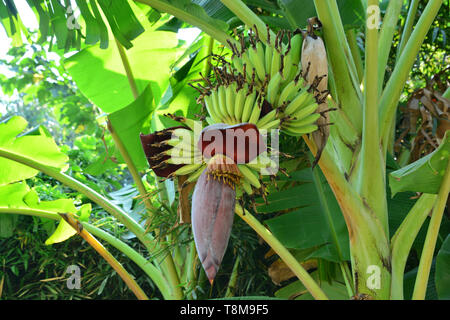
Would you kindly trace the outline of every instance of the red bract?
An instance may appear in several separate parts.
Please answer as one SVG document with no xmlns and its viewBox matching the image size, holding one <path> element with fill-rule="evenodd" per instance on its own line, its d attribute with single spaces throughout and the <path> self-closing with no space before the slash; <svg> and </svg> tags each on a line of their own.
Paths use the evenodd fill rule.
<svg viewBox="0 0 450 320">
<path fill-rule="evenodd" d="M 235 190 L 240 178 L 240 174 L 236 164 L 231 163 L 231 160 L 219 155 L 211 159 L 207 167 L 197 181 L 192 198 L 192 210 L 191 214 L 194 239 L 200 260 L 210 282 L 214 279 L 221 263 L 227 247 L 233 222 L 236 196 Z"/>
<path fill-rule="evenodd" d="M 266 146 L 263 138 L 255 124 L 247 123 L 239 124 L 230 126 L 225 124 L 220 123 L 211 125 L 203 129 L 198 145 L 203 155 L 207 160 L 217 154 L 222 154 L 233 160 L 237 164 L 241 164 L 250 162 L 266 149 Z"/>
<path fill-rule="evenodd" d="M 163 143 L 171 138 L 172 134 L 172 130 L 186 127 L 180 126 L 169 128 L 146 135 L 140 133 L 140 139 L 147 159 L 151 169 L 154 171 L 157 176 L 162 177 L 167 177 L 175 171 L 183 166 L 184 164 L 170 164 L 163 162 L 171 157 L 167 155 L 161 155 L 161 153 L 173 147 L 169 145 Z"/>
</svg>

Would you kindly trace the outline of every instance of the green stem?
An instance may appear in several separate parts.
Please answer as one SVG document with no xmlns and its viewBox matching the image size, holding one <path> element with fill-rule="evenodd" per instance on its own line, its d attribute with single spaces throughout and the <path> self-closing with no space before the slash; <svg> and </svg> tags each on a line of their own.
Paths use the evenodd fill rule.
<svg viewBox="0 0 450 320">
<path fill-rule="evenodd" d="M 351 282 L 351 278 L 350 273 L 348 269 L 347 263 L 345 261 L 341 261 L 339 264 L 339 265 L 342 275 L 343 276 L 349 298 L 353 297 L 355 294 L 354 288 Z"/>
<path fill-rule="evenodd" d="M 0 156 L 23 164 L 42 172 L 55 179 L 67 186 L 81 193 L 104 209 L 127 227 L 130 231 L 136 235 L 141 242 L 145 245 L 149 252 L 154 253 L 161 249 L 150 234 L 146 234 L 144 229 L 122 209 L 111 202 L 94 190 L 90 188 L 73 178 L 53 168 L 44 165 L 29 158 L 4 149 L 0 148 Z"/>
<path fill-rule="evenodd" d="M 364 73 L 364 69 L 362 59 L 360 52 L 360 50 L 357 44 L 356 35 L 355 29 L 350 29 L 345 32 L 346 36 L 353 59 L 356 69 L 358 77 L 358 82 L 361 83 L 363 79 Z"/>
<path fill-rule="evenodd" d="M 134 78 L 130 64 L 127 56 L 125 50 L 118 40 L 115 37 L 116 46 L 119 52 L 127 77 L 132 93 L 135 99 L 137 99 L 139 95 L 135 79 Z"/>
<path fill-rule="evenodd" d="M 171 299 L 170 291 L 168 289 L 168 285 L 162 274 L 158 269 L 135 250 L 117 238 L 110 234 L 86 222 L 81 222 L 84 228 L 95 236 L 103 240 L 123 253 L 140 267 L 152 280 L 166 299 Z M 58 221 L 62 218 L 60 215 L 54 212 L 39 209 L 27 208 L 12 208 L 0 207 L 0 214 L 16 214 L 40 217 Z"/>
<path fill-rule="evenodd" d="M 390 132 L 391 124 L 394 120 L 394 118 L 402 91 L 424 39 L 442 4 L 443 0 L 430 0 L 427 5 L 412 33 L 407 43 L 381 96 L 380 105 L 380 124 L 381 142 L 383 146 L 384 154 L 386 153 Z"/>
<path fill-rule="evenodd" d="M 368 294 L 376 299 L 386 299 L 389 297 L 390 280 L 390 272 L 388 262 L 390 259 L 390 251 L 389 244 L 384 227 L 363 201 L 359 195 L 353 188 L 340 171 L 334 159 L 331 155 L 332 146 L 327 144 L 318 163 L 328 182 L 339 204 L 345 220 L 349 234 L 352 267 L 354 276 L 356 293 Z M 380 287 L 376 288 L 368 288 L 367 279 L 370 275 L 366 272 L 374 266 L 379 268 L 379 273 Z M 314 156 L 317 152 L 317 148 L 312 141 L 307 136 L 302 136 Z"/>
<path fill-rule="evenodd" d="M 150 218 L 155 210 L 150 200 L 147 196 L 147 191 L 142 181 L 142 179 L 138 171 L 131 158 L 122 141 L 114 129 L 111 123 L 108 118 L 107 126 L 113 140 L 124 160 L 136 186 L 142 198 L 142 200 L 147 210 Z"/>
<path fill-rule="evenodd" d="M 194 290 L 196 283 L 197 273 L 196 275 L 197 267 L 197 253 L 194 240 L 193 242 L 192 240 L 189 245 L 189 250 L 186 263 L 185 266 L 186 282 L 187 282 L 186 286 L 186 290 L 189 294 L 189 297 L 192 298 L 192 291 Z"/>
<path fill-rule="evenodd" d="M 415 300 L 421 300 L 425 299 L 430 270 L 432 262 L 440 227 L 443 215 L 447 202 L 450 189 L 450 160 L 447 161 L 447 166 L 437 198 L 436 203 L 433 209 L 421 257 L 415 283 L 412 299 Z"/>
<path fill-rule="evenodd" d="M 120 152 L 130 172 L 147 210 L 149 214 L 149 219 L 151 219 L 155 210 L 150 200 L 147 196 L 147 191 L 143 183 L 140 175 L 126 148 L 121 139 L 117 134 L 114 129 L 111 122 L 108 119 L 108 128 L 114 141 Z M 164 271 L 171 282 L 172 288 L 176 294 L 175 295 L 180 299 L 182 299 L 183 295 L 179 285 L 180 283 L 178 274 L 176 270 L 172 255 L 170 253 L 164 256 L 163 262 L 161 262 L 164 267 Z M 139 94 L 137 89 L 136 82 L 134 78 L 128 58 L 125 51 L 118 41 L 116 39 L 116 43 L 130 86 L 131 90 L 135 99 L 137 99 Z"/>
<path fill-rule="evenodd" d="M 403 300 L 403 284 L 405 265 L 413 243 L 418 233 L 435 202 L 437 196 L 430 194 L 423 194 L 417 201 L 395 233 L 391 240 L 391 251 L 392 256 L 391 263 L 392 267 L 391 292 L 391 300 Z"/>
<path fill-rule="evenodd" d="M 390 0 L 383 20 L 378 47 L 378 91 L 381 95 L 384 78 L 386 67 L 388 60 L 394 34 L 396 30 L 397 22 L 402 8 L 403 0 Z"/>
<path fill-rule="evenodd" d="M 234 295 L 235 290 L 238 277 L 238 270 L 240 262 L 240 258 L 241 257 L 237 256 L 232 271 L 229 281 L 225 297 L 233 297 Z"/>
<path fill-rule="evenodd" d="M 315 299 L 322 300 L 329 300 L 320 287 L 289 251 L 281 244 L 278 239 L 274 237 L 270 231 L 266 228 L 252 215 L 245 209 L 244 209 L 238 205 L 236 207 L 236 213 L 270 246 L 286 264 L 305 286 Z"/>
<path fill-rule="evenodd" d="M 222 30 L 217 28 L 211 24 L 206 22 L 201 18 L 196 16 L 195 14 L 191 14 L 187 11 L 177 7 L 169 4 L 168 1 L 156 0 L 134 0 L 135 2 L 139 2 L 147 5 L 153 8 L 161 11 L 166 12 L 190 24 L 199 28 L 204 32 L 208 34 L 223 44 L 223 45 L 228 46 L 227 40 L 234 42 L 235 40 Z"/>
<path fill-rule="evenodd" d="M 96 227 L 82 221 L 83 226 L 90 232 L 94 235 L 107 242 L 114 247 L 123 253 L 141 268 L 150 278 L 155 284 L 161 292 L 165 299 L 175 299 L 176 297 L 172 295 L 172 291 L 169 284 L 162 273 L 162 272 L 135 250 L 123 242 L 112 235 Z"/>
<path fill-rule="evenodd" d="M 85 229 L 79 221 L 73 218 L 71 214 L 64 213 L 60 213 L 59 215 L 90 245 L 97 253 L 105 259 L 108 263 L 117 273 L 122 279 L 130 290 L 134 293 L 139 300 L 149 300 L 149 299 L 142 289 L 137 283 L 134 278 L 129 274 L 119 261 L 93 236 Z"/>
<path fill-rule="evenodd" d="M 385 189 L 385 167 L 379 142 L 378 101 L 377 76 L 378 70 L 377 66 L 378 56 L 378 31 L 377 26 L 372 26 L 367 22 L 366 33 L 365 64 L 364 89 L 363 131 L 360 158 L 361 164 L 358 169 L 358 175 L 357 188 L 358 192 L 383 225 L 386 235 L 388 235 L 388 227 L 387 204 Z M 369 0 L 368 6 L 372 8 L 377 7 L 379 13 L 378 0 Z"/>
<path fill-rule="evenodd" d="M 411 0 L 410 4 L 406 21 L 403 30 L 401 37 L 400 43 L 397 50 L 397 62 L 401 55 L 410 37 L 413 27 L 414 22 L 416 15 L 419 3 L 419 0 Z"/>
<path fill-rule="evenodd" d="M 332 21 L 335 26 L 336 30 L 336 34 L 338 37 L 344 52 L 346 65 L 354 88 L 359 99 L 362 100 L 362 96 L 360 86 L 360 82 L 358 78 L 358 74 L 357 70 L 350 47 L 348 43 L 344 28 L 336 0 L 328 1 L 329 10 L 332 18 Z"/>
<path fill-rule="evenodd" d="M 267 28 L 265 23 L 248 7 L 245 3 L 240 0 L 221 0 L 222 3 L 240 19 L 246 24 L 248 28 L 253 28 L 256 26 L 260 39 L 265 43 L 267 43 Z M 271 39 L 275 39 L 275 34 L 270 29 L 270 35 Z"/>
</svg>

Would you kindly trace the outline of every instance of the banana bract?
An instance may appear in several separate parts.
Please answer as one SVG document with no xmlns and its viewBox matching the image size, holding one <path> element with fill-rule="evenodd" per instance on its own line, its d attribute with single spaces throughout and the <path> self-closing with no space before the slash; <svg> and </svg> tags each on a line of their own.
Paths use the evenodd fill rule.
<svg viewBox="0 0 450 320">
<path fill-rule="evenodd" d="M 170 156 L 163 153 L 173 147 L 164 143 L 172 138 L 172 131 L 176 129 L 181 129 L 185 130 L 185 127 L 180 126 L 178 127 L 174 127 L 152 133 L 153 134 L 141 134 L 140 138 L 143 149 L 150 166 L 157 176 L 162 177 L 167 177 L 181 167 L 182 165 L 169 164 L 166 160 L 170 159 Z"/>
<path fill-rule="evenodd" d="M 192 199 L 192 209 L 191 214 L 193 235 L 199 258 L 208 278 L 211 283 L 215 277 L 221 263 L 227 247 L 233 222 L 236 196 L 236 186 L 240 178 L 240 174 L 236 164 L 230 159 L 222 155 L 216 155 L 209 162 L 207 167 L 200 176 L 195 186 Z"/>
</svg>

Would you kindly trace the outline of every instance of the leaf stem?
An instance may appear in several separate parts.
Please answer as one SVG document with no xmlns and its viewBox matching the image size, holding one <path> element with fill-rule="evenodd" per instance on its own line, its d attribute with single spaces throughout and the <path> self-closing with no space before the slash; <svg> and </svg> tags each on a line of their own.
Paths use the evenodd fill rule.
<svg viewBox="0 0 450 320">
<path fill-rule="evenodd" d="M 117 39 L 118 38 L 115 38 L 116 46 L 119 52 L 127 77 L 134 99 L 137 99 L 139 95 L 135 79 L 133 75 L 131 67 L 127 56 L 124 48 Z"/>
<path fill-rule="evenodd" d="M 206 22 L 201 18 L 189 13 L 182 9 L 175 6 L 171 5 L 166 1 L 158 0 L 134 0 L 135 2 L 139 2 L 147 5 L 153 8 L 161 11 L 166 12 L 190 24 L 199 28 L 206 33 L 220 42 L 224 45 L 228 47 L 227 39 L 233 42 L 236 41 L 232 38 L 225 32 Z"/>
<path fill-rule="evenodd" d="M 384 155 L 386 152 L 390 135 L 391 124 L 394 120 L 398 104 L 402 91 L 424 39 L 442 4 L 443 0 L 430 0 L 427 5 L 412 33 L 395 67 L 391 76 L 382 93 L 379 105 L 380 113 L 380 125 L 381 143 L 383 147 Z"/>
<path fill-rule="evenodd" d="M 345 32 L 348 44 L 354 61 L 359 83 L 361 83 L 363 79 L 364 73 L 364 69 L 359 47 L 358 48 L 355 29 L 350 29 Z"/>
<path fill-rule="evenodd" d="M 435 202 L 437 196 L 432 194 L 422 194 L 422 196 L 418 199 L 401 224 L 394 235 L 391 240 L 391 263 L 392 267 L 391 292 L 391 299 L 396 300 L 404 300 L 403 289 L 403 281 L 406 262 L 413 243 L 418 233 Z"/>
<path fill-rule="evenodd" d="M 240 205 L 236 205 L 236 212 L 261 238 L 267 242 L 267 243 L 279 256 L 293 272 L 305 286 L 315 299 L 322 300 L 329 300 L 320 287 L 289 251 L 281 244 L 278 239 L 274 237 L 270 231 L 266 228 L 252 215 L 247 210 L 242 208 Z"/>
<path fill-rule="evenodd" d="M 122 156 L 125 161 L 144 203 L 149 215 L 149 219 L 152 219 L 153 213 L 156 211 L 147 195 L 147 191 L 141 179 L 142 179 L 124 144 L 119 136 L 114 129 L 110 120 L 108 119 L 107 125 L 112 137 Z M 176 292 L 176 296 L 180 299 L 184 296 L 183 295 L 179 286 L 179 278 L 172 255 L 169 253 L 164 258 L 161 263 L 165 266 L 164 271 L 172 284 L 172 289 Z M 126 53 L 124 49 L 116 38 L 116 44 L 129 82 L 131 90 L 135 99 L 137 99 L 139 94 L 137 89 L 136 82 L 131 69 Z"/>
<path fill-rule="evenodd" d="M 171 294 L 169 285 L 160 270 L 135 250 L 117 238 L 107 232 L 96 227 L 86 222 L 81 222 L 84 228 L 95 236 L 105 241 L 123 253 L 140 267 L 152 280 L 161 292 L 165 299 L 171 299 L 175 298 Z M 0 207 L 0 214 L 16 214 L 40 217 L 58 221 L 62 218 L 60 215 L 54 212 L 39 209 L 29 208 L 12 208 Z"/>
<path fill-rule="evenodd" d="M 144 229 L 124 211 L 94 190 L 68 175 L 63 173 L 56 169 L 44 165 L 30 158 L 0 148 L 0 156 L 23 164 L 42 172 L 66 185 L 67 186 L 81 193 L 104 209 L 127 227 L 131 232 L 135 234 L 138 238 L 146 247 L 150 253 L 154 253 L 160 249 L 159 245 L 158 245 L 150 234 L 146 234 Z"/>
<path fill-rule="evenodd" d="M 240 19 L 246 24 L 248 28 L 253 28 L 256 26 L 260 39 L 265 43 L 267 43 L 267 31 L 266 24 L 241 0 L 221 0 L 222 3 Z M 275 39 L 275 35 L 273 31 L 269 30 L 271 39 Z"/>
<path fill-rule="evenodd" d="M 122 279 L 126 284 L 130 290 L 134 293 L 139 300 L 149 300 L 149 299 L 142 289 L 137 283 L 134 279 L 126 270 L 102 244 L 84 228 L 80 222 L 73 218 L 70 214 L 66 213 L 60 213 L 60 215 L 71 227 L 75 229 L 80 236 L 95 250 L 106 260 Z"/>
<path fill-rule="evenodd" d="M 240 262 L 240 258 L 241 257 L 237 256 L 233 267 L 231 275 L 229 281 L 225 297 L 233 297 L 236 287 L 236 285 L 238 277 L 238 270 Z"/>
<path fill-rule="evenodd" d="M 408 12 L 407 17 L 403 30 L 401 37 L 400 43 L 397 50 L 397 62 L 401 55 L 410 37 L 412 30 L 417 11 L 419 3 L 419 0 L 411 0 Z"/>
<path fill-rule="evenodd" d="M 434 206 L 422 252 L 415 283 L 412 299 L 415 300 L 421 300 L 425 299 L 430 270 L 432 262 L 440 227 L 443 215 L 447 202 L 450 189 L 450 160 L 448 160 L 446 169 L 439 192 L 437 197 L 435 206 Z"/>
<path fill-rule="evenodd" d="M 379 94 L 381 94 L 387 62 L 388 62 L 389 55 L 392 44 L 392 40 L 395 32 L 398 19 L 402 8 L 403 0 L 390 0 L 383 21 L 378 44 L 378 90 Z"/>
<path fill-rule="evenodd" d="M 367 12 L 365 60 L 364 91 L 363 126 L 360 160 L 361 164 L 358 168 L 357 179 L 357 191 L 380 221 L 383 226 L 386 235 L 388 235 L 388 226 L 387 203 L 385 188 L 385 166 L 384 161 L 379 143 L 378 91 L 377 87 L 378 71 L 378 25 L 371 25 L 369 20 L 371 15 L 379 14 L 378 0 L 369 0 Z M 374 21 L 379 21 L 379 15 Z"/>
</svg>

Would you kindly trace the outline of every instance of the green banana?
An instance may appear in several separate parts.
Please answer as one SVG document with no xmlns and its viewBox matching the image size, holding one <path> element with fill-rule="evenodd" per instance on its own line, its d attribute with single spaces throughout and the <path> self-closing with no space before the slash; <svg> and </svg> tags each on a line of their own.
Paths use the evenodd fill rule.
<svg viewBox="0 0 450 320">
<path fill-rule="evenodd" d="M 244 107 L 246 94 L 248 89 L 248 85 L 246 84 L 245 83 L 244 87 L 239 90 L 236 95 L 235 101 L 234 112 L 235 118 L 239 124 L 241 121 Z"/>
<path fill-rule="evenodd" d="M 311 114 L 318 109 L 318 104 L 316 103 L 314 103 L 307 106 L 303 107 L 292 115 L 292 116 L 294 119 L 293 121 L 302 119 L 303 118 Z"/>
<path fill-rule="evenodd" d="M 239 171 L 240 171 L 243 176 L 250 184 L 254 186 L 258 189 L 262 186 L 261 185 L 257 174 L 251 169 L 244 164 L 238 164 Z"/>
<path fill-rule="evenodd" d="M 303 126 L 312 124 L 316 122 L 320 117 L 320 114 L 316 113 L 314 113 L 307 116 L 300 120 L 286 122 L 286 127 L 289 128 L 303 127 Z"/>
<path fill-rule="evenodd" d="M 278 127 L 281 121 L 280 119 L 276 119 L 274 120 L 269 122 L 261 126 L 259 126 L 257 127 L 261 130 L 267 130 L 274 129 Z"/>
<path fill-rule="evenodd" d="M 236 82 L 233 82 L 226 88 L 225 93 L 226 91 L 226 107 L 228 115 L 230 116 L 233 121 L 235 118 L 234 109 L 235 105 L 235 101 L 237 84 Z"/>
<path fill-rule="evenodd" d="M 258 128 L 260 128 L 264 126 L 266 124 L 276 119 L 277 114 L 278 110 L 276 108 L 265 115 L 260 119 L 258 120 L 256 124 Z"/>
<path fill-rule="evenodd" d="M 305 134 L 308 134 L 317 130 L 318 128 L 319 127 L 315 124 L 310 124 L 312 125 L 307 125 L 302 127 L 292 128 L 283 128 L 283 132 L 284 132 L 289 135 L 294 136 L 301 136 Z"/>
<path fill-rule="evenodd" d="M 259 104 L 258 98 L 254 105 L 249 119 L 248 122 L 251 123 L 256 124 L 259 119 L 261 111 L 261 106 L 260 108 Z"/>
<path fill-rule="evenodd" d="M 181 175 L 185 175 L 190 174 L 195 171 L 199 169 L 203 164 L 201 163 L 199 164 L 189 164 L 182 167 L 175 171 L 174 174 L 179 176 Z"/>
<path fill-rule="evenodd" d="M 267 94 L 266 99 L 272 106 L 277 107 L 275 106 L 274 106 L 279 91 L 280 85 L 283 79 L 281 72 L 277 72 L 270 80 L 267 89 Z"/>
<path fill-rule="evenodd" d="M 285 114 L 290 115 L 296 112 L 304 103 L 307 99 L 310 94 L 310 93 L 305 90 L 303 90 L 289 103 L 284 111 Z"/>
<path fill-rule="evenodd" d="M 255 100 L 257 96 L 257 94 L 256 90 L 253 90 L 253 92 L 246 96 L 242 115 L 241 119 L 242 123 L 244 123 L 248 121 L 251 115 L 253 107 L 255 104 Z"/>
</svg>

